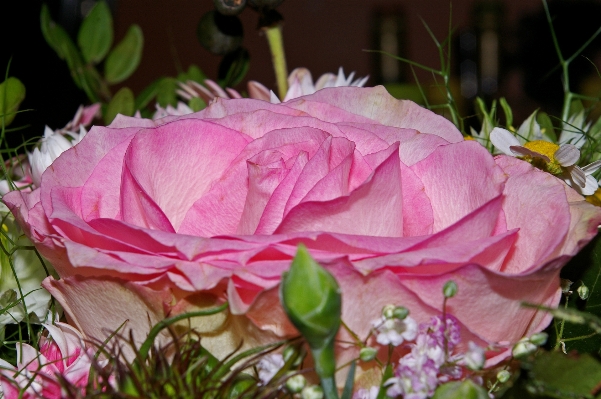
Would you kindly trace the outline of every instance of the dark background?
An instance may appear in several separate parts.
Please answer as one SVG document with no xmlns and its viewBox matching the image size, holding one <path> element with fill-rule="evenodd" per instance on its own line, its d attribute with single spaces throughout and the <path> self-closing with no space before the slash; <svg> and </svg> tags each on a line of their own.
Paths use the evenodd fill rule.
<svg viewBox="0 0 601 399">
<path fill-rule="evenodd" d="M 444 40 L 449 30 L 450 0 L 286 0 L 278 9 L 284 17 L 284 39 L 289 70 L 301 66 L 309 68 L 315 78 L 326 72 L 336 72 L 341 65 L 347 73 L 354 71 L 360 76 L 370 75 L 368 86 L 383 82 L 377 54 L 362 51 L 378 47 L 378 24 L 381 16 L 397 15 L 400 27 L 398 47 L 400 55 L 431 67 L 439 68 L 438 52 L 422 23 L 426 22 L 438 40 Z M 558 64 L 540 0 L 454 0 L 452 6 L 454 85 L 460 87 L 460 64 L 466 58 L 459 39 L 463 33 L 470 32 L 479 40 L 485 18 L 482 10 L 493 14 L 494 21 L 489 26 L 498 36 L 499 51 L 496 90 L 477 93 L 489 99 L 505 96 L 514 109 L 518 123 L 538 107 L 555 114 L 559 113 L 562 97 L 560 75 L 548 75 Z M 79 105 L 88 103 L 86 96 L 74 86 L 66 65 L 44 41 L 38 24 L 42 1 L 3 0 L 0 6 L 2 49 L 0 53 L 0 68 L 5 70 L 11 58 L 9 75 L 18 77 L 27 87 L 27 95 L 21 109 L 32 109 L 16 118 L 14 126 L 29 125 L 27 129 L 13 133 L 16 142 L 21 142 L 23 136 L 41 135 L 45 124 L 55 129 L 64 126 L 71 118 Z M 145 43 L 141 65 L 134 75 L 124 83 L 137 94 L 152 81 L 161 76 L 175 76 L 191 64 L 196 64 L 210 77 L 216 77 L 220 57 L 212 55 L 202 48 L 196 38 L 196 26 L 201 16 L 213 7 L 212 0 L 113 0 L 108 2 L 113 11 L 115 27 L 115 43 L 119 41 L 133 22 L 139 24 L 143 30 Z M 571 0 L 549 1 L 560 43 L 566 56 L 571 55 L 601 24 L 601 5 L 599 1 Z M 247 79 L 257 80 L 275 90 L 275 79 L 265 38 L 256 30 L 257 14 L 247 8 L 241 16 L 245 31 L 244 45 L 251 53 L 251 64 Z M 597 95 L 601 92 L 601 81 L 593 64 L 601 67 L 600 45 L 597 39 L 571 69 L 571 88 Z M 75 37 L 82 15 L 92 0 L 47 0 L 53 19 L 60 23 Z M 401 65 L 397 79 L 385 83 L 413 83 L 411 69 Z M 473 96 L 459 97 L 463 111 L 470 115 Z M 422 85 L 431 86 L 433 82 L 431 73 L 416 71 Z"/>
</svg>

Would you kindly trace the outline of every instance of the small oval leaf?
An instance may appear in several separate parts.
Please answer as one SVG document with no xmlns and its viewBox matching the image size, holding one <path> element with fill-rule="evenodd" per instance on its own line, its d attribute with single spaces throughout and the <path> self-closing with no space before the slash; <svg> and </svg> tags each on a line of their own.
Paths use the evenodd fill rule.
<svg viewBox="0 0 601 399">
<path fill-rule="evenodd" d="M 77 41 L 85 62 L 95 64 L 101 61 L 107 54 L 113 42 L 113 22 L 111 13 L 109 8 L 105 1 L 98 1 L 84 20 L 78 33 Z"/>
<path fill-rule="evenodd" d="M 26 91 L 24 86 L 18 78 L 10 77 L 0 84 L 0 118 L 4 119 L 3 126 L 8 126 L 13 120 L 19 107 L 20 103 L 24 100 Z"/>
<path fill-rule="evenodd" d="M 143 34 L 141 28 L 137 25 L 132 25 L 128 30 L 124 38 L 109 54 L 106 60 L 105 67 L 105 79 L 110 84 L 116 84 L 121 82 L 128 78 L 135 70 L 138 66 L 141 60 L 143 44 Z"/>
<path fill-rule="evenodd" d="M 79 51 L 65 30 L 59 25 L 51 19 L 48 7 L 44 4 L 42 7 L 40 18 L 41 22 L 41 29 L 44 37 L 48 44 L 50 45 L 60 58 L 66 60 L 73 78 L 78 87 L 82 88 L 82 80 L 83 78 L 80 72 L 82 69 L 83 65 Z"/>
<path fill-rule="evenodd" d="M 117 92 L 108 105 L 104 114 L 104 121 L 108 126 L 118 114 L 129 116 L 133 116 L 135 109 L 134 93 L 127 87 L 124 87 Z"/>
<path fill-rule="evenodd" d="M 177 80 L 173 78 L 167 77 L 161 80 L 157 88 L 157 103 L 162 107 L 167 107 L 168 105 L 177 106 L 177 96 L 176 91 L 178 88 Z"/>
</svg>

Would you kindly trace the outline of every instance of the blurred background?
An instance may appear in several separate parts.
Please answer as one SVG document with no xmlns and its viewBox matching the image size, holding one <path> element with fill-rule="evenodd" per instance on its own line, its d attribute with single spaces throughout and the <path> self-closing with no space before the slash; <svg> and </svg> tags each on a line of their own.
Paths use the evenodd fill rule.
<svg viewBox="0 0 601 399">
<path fill-rule="evenodd" d="M 430 100 L 436 103 L 444 101 L 434 75 L 385 55 L 365 50 L 382 50 L 436 69 L 440 68 L 439 52 L 426 27 L 441 42 L 450 37 L 452 84 L 463 115 L 474 115 L 473 102 L 477 95 L 488 101 L 504 96 L 512 107 L 518 124 L 537 108 L 558 115 L 563 97 L 557 59 L 541 0 L 452 0 L 428 0 L 286 0 L 277 8 L 283 17 L 283 36 L 289 71 L 297 67 L 307 67 L 316 79 L 322 74 L 344 68 L 345 73 L 355 72 L 357 77 L 369 75 L 368 85 L 384 84 L 394 96 L 423 101 L 415 82 L 416 77 Z M 54 129 L 64 126 L 71 119 L 78 105 L 88 103 L 87 97 L 73 83 L 67 66 L 45 42 L 40 29 L 40 12 L 43 2 L 36 0 L 19 1 L 3 0 L 0 6 L 2 47 L 0 67 L 5 69 L 11 59 L 9 74 L 20 79 L 28 89 L 26 99 L 20 108 L 33 110 L 19 116 L 14 125 L 30 125 L 21 135 L 42 134 L 44 124 Z M 141 64 L 134 74 L 119 86 L 128 86 L 137 94 L 153 81 L 163 76 L 176 76 L 194 63 L 210 78 L 215 79 L 221 57 L 211 54 L 200 45 L 196 33 L 197 25 L 202 15 L 214 8 L 212 0 L 107 0 L 114 18 L 115 43 L 121 39 L 131 24 L 138 24 L 144 33 L 144 46 Z M 575 52 L 601 25 L 601 2 L 596 0 L 550 0 L 549 4 L 560 46 L 566 58 Z M 237 88 L 244 92 L 246 80 L 257 80 L 275 91 L 275 78 L 266 39 L 257 28 L 257 13 L 247 8 L 240 16 L 244 31 L 243 45 L 250 53 L 250 68 L 243 82 Z M 597 70 L 601 65 L 601 39 L 597 38 L 571 66 L 571 89 L 594 96 L 601 95 L 601 78 Z M 94 0 L 47 0 L 51 15 L 75 39 L 81 21 L 94 4 Z"/>
</svg>

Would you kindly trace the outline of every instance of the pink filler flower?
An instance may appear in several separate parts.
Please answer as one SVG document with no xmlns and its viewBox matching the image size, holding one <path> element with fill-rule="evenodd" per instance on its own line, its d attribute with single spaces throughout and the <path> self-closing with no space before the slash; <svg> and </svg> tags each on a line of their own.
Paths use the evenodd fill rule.
<svg viewBox="0 0 601 399">
<path fill-rule="evenodd" d="M 52 262 L 61 279 L 48 278 L 43 284 L 63 306 L 72 323 L 90 339 L 102 340 L 126 320 L 140 343 L 152 324 L 168 316 L 229 301 L 230 312 L 191 320 L 192 326 L 203 333 L 203 344 L 219 357 L 229 353 L 243 340 L 245 347 L 296 334 L 278 303 L 278 285 L 300 242 L 339 280 L 343 293 L 343 321 L 364 338 L 383 306 L 391 303 L 406 306 L 419 324 L 441 313 L 443 284 L 451 278 L 458 284 L 458 295 L 448 302 L 447 311 L 457 318 L 462 337 L 457 350 L 466 351 L 470 341 L 482 348 L 501 341 L 513 342 L 546 328 L 551 316 L 519 305 L 524 301 L 555 307 L 560 298 L 558 275 L 561 267 L 595 235 L 601 219 L 601 210 L 585 202 L 582 197 L 558 179 L 518 159 L 502 155 L 494 157 L 476 142 L 466 141 L 449 121 L 411 102 L 392 98 L 383 87 L 367 88 L 341 87 L 325 89 L 278 105 L 251 99 L 218 99 L 202 112 L 153 121 L 119 116 L 109 127 L 93 127 L 80 144 L 64 152 L 42 176 L 41 187 L 30 193 L 13 192 L 3 197 L 41 253 Z"/>
</svg>

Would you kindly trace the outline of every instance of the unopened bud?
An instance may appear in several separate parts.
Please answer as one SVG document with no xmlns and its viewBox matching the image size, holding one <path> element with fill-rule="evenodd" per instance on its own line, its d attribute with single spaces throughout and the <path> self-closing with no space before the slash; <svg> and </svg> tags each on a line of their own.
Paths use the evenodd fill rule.
<svg viewBox="0 0 601 399">
<path fill-rule="evenodd" d="M 456 283 L 454 281 L 450 280 L 444 284 L 443 289 L 443 293 L 446 299 L 447 298 L 451 298 L 455 296 L 457 292 L 458 288 Z"/>
<path fill-rule="evenodd" d="M 394 311 L 396 307 L 395 305 L 391 304 L 386 304 L 382 309 L 382 316 L 387 319 L 392 319 L 394 316 Z"/>
<path fill-rule="evenodd" d="M 322 399 L 324 398 L 324 394 L 322 388 L 316 385 L 312 385 L 314 386 L 308 386 L 302 389 L 301 396 L 302 399 Z"/>
<path fill-rule="evenodd" d="M 583 283 L 578 287 L 577 292 L 581 300 L 587 300 L 590 294 L 590 289 Z"/>
<path fill-rule="evenodd" d="M 409 310 L 407 308 L 400 306 L 396 306 L 393 312 L 393 316 L 394 318 L 402 320 L 406 318 L 409 314 Z"/>
<path fill-rule="evenodd" d="M 504 383 L 508 381 L 510 379 L 511 375 L 507 370 L 502 370 L 497 373 L 497 379 L 500 383 Z"/>
<path fill-rule="evenodd" d="M 523 357 L 531 354 L 537 350 L 537 346 L 529 341 L 528 339 L 523 339 L 516 343 L 512 349 L 512 355 L 517 358 Z"/>
<path fill-rule="evenodd" d="M 541 346 L 546 344 L 548 338 L 548 334 L 544 332 L 538 332 L 540 333 L 533 334 L 529 339 L 529 341 L 533 344 L 537 346 Z"/>
<path fill-rule="evenodd" d="M 286 388 L 291 394 L 300 393 L 306 385 L 306 379 L 303 375 L 299 374 L 287 378 L 286 383 Z"/>
<path fill-rule="evenodd" d="M 365 347 L 360 350 L 360 352 L 359 356 L 361 360 L 365 362 L 373 360 L 376 356 L 378 351 L 374 348 L 370 347 Z"/>
<path fill-rule="evenodd" d="M 569 295 L 573 292 L 570 291 L 570 288 L 573 283 L 573 282 L 568 279 L 560 279 L 560 283 L 561 289 L 564 294 Z"/>
<path fill-rule="evenodd" d="M 311 348 L 319 348 L 336 335 L 340 326 L 341 304 L 341 293 L 338 284 L 333 276 L 312 258 L 304 245 L 299 245 L 296 255 L 288 272 L 284 272 L 280 286 L 280 298 L 285 311 L 290 320 L 302 334 Z"/>
</svg>

